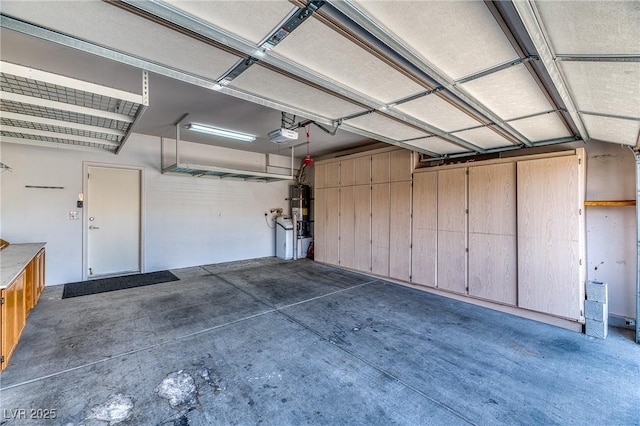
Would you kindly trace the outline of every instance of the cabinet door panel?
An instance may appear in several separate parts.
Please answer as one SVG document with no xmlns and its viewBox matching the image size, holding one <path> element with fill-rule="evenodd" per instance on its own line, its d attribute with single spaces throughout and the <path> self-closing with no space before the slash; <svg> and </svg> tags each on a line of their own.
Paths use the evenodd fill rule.
<svg viewBox="0 0 640 426">
<path fill-rule="evenodd" d="M 474 167 L 469 168 L 469 233 L 484 233 L 515 236 L 517 227 L 516 214 L 516 163 L 507 163 Z"/>
<path fill-rule="evenodd" d="M 466 204 L 466 168 L 438 171 L 438 278 L 437 282 L 438 288 L 466 294 L 467 282 L 466 229 L 467 225 Z"/>
<path fill-rule="evenodd" d="M 517 301 L 517 240 L 515 236 L 474 233 L 469 233 L 469 295 L 476 297 L 506 304 L 515 305 Z"/>
<path fill-rule="evenodd" d="M 498 302 L 515 305 L 517 292 L 516 198 L 516 169 L 515 162 L 473 167 L 469 168 L 469 285 L 469 295 Z"/>
<path fill-rule="evenodd" d="M 340 163 L 338 162 L 326 163 L 326 175 L 325 179 L 327 188 L 334 187 L 338 187 L 340 184 Z"/>
<path fill-rule="evenodd" d="M 372 183 L 385 183 L 389 182 L 390 176 L 390 157 L 388 152 L 384 153 L 372 155 L 371 169 Z"/>
<path fill-rule="evenodd" d="M 354 186 L 355 230 L 354 247 L 355 251 L 354 256 L 354 269 L 365 272 L 371 272 L 371 187 L 368 185 L 364 186 Z"/>
<path fill-rule="evenodd" d="M 389 219 L 390 217 L 389 204 L 390 199 L 389 184 L 378 184 L 372 185 L 372 272 L 379 275 L 385 276 L 389 276 Z"/>
<path fill-rule="evenodd" d="M 327 188 L 326 193 L 327 218 L 325 234 L 326 241 L 325 262 L 334 265 L 339 265 L 339 250 L 340 220 L 339 212 L 340 204 L 340 188 Z"/>
<path fill-rule="evenodd" d="M 340 248 L 339 253 L 340 261 L 340 265 L 347 268 L 353 268 L 354 264 L 354 228 L 355 222 L 353 192 L 353 186 L 340 188 Z"/>
<path fill-rule="evenodd" d="M 411 181 L 395 182 L 390 184 L 390 246 L 389 275 L 390 277 L 406 281 L 410 281 L 411 277 Z"/>
<path fill-rule="evenodd" d="M 371 181 L 371 156 L 366 156 L 362 157 L 355 158 L 355 185 L 369 185 Z"/>
<path fill-rule="evenodd" d="M 321 262 L 326 262 L 326 236 L 327 216 L 326 193 L 327 190 L 323 188 L 316 188 L 314 195 L 314 260 Z"/>
<path fill-rule="evenodd" d="M 415 173 L 413 179 L 412 234 L 412 283 L 436 287 L 437 250 L 437 172 Z"/>
<path fill-rule="evenodd" d="M 577 155 L 517 162 L 518 181 L 517 185 L 518 213 L 518 306 L 525 308 L 573 319 L 580 319 L 583 295 L 581 288 L 585 284 L 580 281 L 580 220 L 581 180 L 579 176 L 580 169 Z"/>
<path fill-rule="evenodd" d="M 438 262 L 437 271 L 438 277 L 437 282 L 438 288 L 455 292 L 457 293 L 466 294 L 466 236 L 464 232 L 438 231 Z"/>
<path fill-rule="evenodd" d="M 340 184 L 342 187 L 349 186 L 353 186 L 355 183 L 355 159 L 350 159 L 341 161 L 340 166 Z"/>
<path fill-rule="evenodd" d="M 316 189 L 326 188 L 326 164 L 320 164 L 314 166 L 314 184 Z"/>
<path fill-rule="evenodd" d="M 408 150 L 404 149 L 403 150 L 393 151 L 390 154 L 390 182 L 405 181 L 410 181 L 413 167 L 412 162 L 412 152 Z"/>
<path fill-rule="evenodd" d="M 466 228 L 466 169 L 462 168 L 458 169 L 454 169 L 438 171 L 438 229 L 446 231 L 463 232 Z"/>
</svg>

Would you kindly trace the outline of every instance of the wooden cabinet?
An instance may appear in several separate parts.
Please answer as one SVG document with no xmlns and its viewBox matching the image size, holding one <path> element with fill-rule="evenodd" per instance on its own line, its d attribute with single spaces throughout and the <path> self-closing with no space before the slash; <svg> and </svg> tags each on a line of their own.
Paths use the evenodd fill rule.
<svg viewBox="0 0 640 426">
<path fill-rule="evenodd" d="M 34 307 L 38 301 L 41 294 L 44 289 L 45 285 L 45 257 L 45 250 L 43 247 L 38 253 L 35 258 L 35 280 L 34 284 L 35 292 L 35 296 Z"/>
<path fill-rule="evenodd" d="M 371 180 L 372 184 L 384 183 L 388 183 L 390 180 L 390 155 L 388 151 L 383 153 L 375 154 L 371 156 Z"/>
<path fill-rule="evenodd" d="M 316 259 L 320 261 L 456 294 L 455 298 L 480 299 L 474 302 L 529 316 L 534 312 L 537 318 L 553 317 L 583 322 L 585 268 L 584 219 L 581 210 L 584 199 L 584 150 L 447 165 L 414 171 L 414 156 L 409 150 L 383 149 L 365 154 L 357 154 L 323 163 L 324 170 L 315 176 L 324 176 L 327 189 L 318 189 L 316 208 L 318 212 L 316 240 Z"/>
<path fill-rule="evenodd" d="M 372 232 L 371 255 L 372 273 L 384 276 L 389 276 L 389 256 L 390 208 L 390 183 L 383 183 L 381 184 L 373 184 L 371 190 L 371 224 Z"/>
<path fill-rule="evenodd" d="M 332 163 L 326 163 L 326 173 L 325 180 L 327 189 L 328 188 L 338 187 L 340 184 L 341 173 L 340 170 L 340 162 L 334 162 Z"/>
<path fill-rule="evenodd" d="M 339 241 L 340 233 L 340 188 L 338 187 L 326 188 L 326 207 L 327 217 L 325 231 L 325 262 L 334 265 L 339 265 L 340 257 L 339 258 L 340 240 Z"/>
<path fill-rule="evenodd" d="M 397 150 L 389 153 L 389 178 L 390 182 L 411 181 L 413 169 L 413 155 L 411 151 L 407 150 Z"/>
<path fill-rule="evenodd" d="M 584 198 L 583 175 L 584 171 L 583 160 L 581 153 L 577 155 L 517 162 L 518 180 L 517 184 L 518 214 L 517 228 L 518 256 L 518 306 L 529 309 L 571 319 L 579 319 L 583 316 L 584 296 L 584 259 L 580 258 L 581 245 L 584 245 L 584 222 L 581 218 Z"/>
<path fill-rule="evenodd" d="M 437 182 L 438 171 L 415 173 L 413 177 L 413 197 L 412 219 L 411 282 L 421 285 L 436 287 L 437 279 L 436 275 L 437 265 L 437 213 L 438 209 Z"/>
<path fill-rule="evenodd" d="M 44 286 L 44 271 L 45 253 L 41 243 L 19 244 L 8 246 L 1 254 L 0 264 L 2 268 L 2 287 L 0 287 L 0 334 L 0 370 L 4 370 L 17 344 L 26 324 L 26 319 L 29 312 L 37 303 Z"/>
<path fill-rule="evenodd" d="M 340 186 L 344 187 L 349 186 L 353 186 L 355 183 L 355 159 L 348 159 L 340 162 Z"/>
<path fill-rule="evenodd" d="M 371 234 L 372 230 L 371 223 L 371 185 L 358 185 L 353 188 L 354 212 L 354 229 L 355 233 L 354 238 L 354 245 L 355 249 L 354 258 L 354 269 L 365 272 L 371 272 Z"/>
<path fill-rule="evenodd" d="M 0 293 L 4 302 L 1 315 L 2 319 L 2 356 L 5 362 L 2 363 L 2 369 L 4 369 L 16 346 L 26 323 L 26 271 L 23 271 L 7 288 L 2 289 Z"/>
<path fill-rule="evenodd" d="M 393 276 L 409 281 L 411 274 L 411 178 L 414 157 L 410 151 L 395 149 L 382 149 L 369 154 L 357 154 L 336 160 L 329 160 L 316 165 L 316 184 L 324 185 L 316 190 L 316 211 L 314 244 L 316 260 L 360 271 L 389 276 L 391 267 Z"/>
<path fill-rule="evenodd" d="M 314 218 L 314 260 L 321 262 L 326 262 L 326 230 L 327 216 L 326 193 L 326 188 L 315 188 L 314 193 L 314 212 L 313 210 Z"/>
<path fill-rule="evenodd" d="M 327 164 L 316 164 L 314 167 L 314 185 L 315 189 L 321 189 L 326 188 L 326 174 Z"/>
<path fill-rule="evenodd" d="M 504 163 L 469 168 L 468 182 L 469 224 L 469 295 L 501 303 L 513 305 L 517 304 L 517 281 L 516 198 L 516 163 Z"/>
<path fill-rule="evenodd" d="M 438 171 L 438 232 L 437 237 L 438 243 L 437 284 L 438 288 L 463 294 L 467 293 L 466 230 L 467 226 L 466 203 L 466 168 L 457 168 Z"/>
<path fill-rule="evenodd" d="M 389 261 L 389 277 L 409 282 L 411 278 L 411 182 L 408 181 L 390 183 L 390 199 L 389 248 L 390 252 Z"/>
<path fill-rule="evenodd" d="M 371 157 L 370 155 L 359 157 L 354 159 L 355 165 L 355 185 L 369 185 L 371 182 Z"/>
<path fill-rule="evenodd" d="M 354 200 L 354 195 L 353 186 L 340 187 L 340 223 L 339 246 L 339 263 L 342 267 L 353 269 L 354 265 L 354 250 L 355 232 L 354 227 L 355 223 Z"/>
</svg>

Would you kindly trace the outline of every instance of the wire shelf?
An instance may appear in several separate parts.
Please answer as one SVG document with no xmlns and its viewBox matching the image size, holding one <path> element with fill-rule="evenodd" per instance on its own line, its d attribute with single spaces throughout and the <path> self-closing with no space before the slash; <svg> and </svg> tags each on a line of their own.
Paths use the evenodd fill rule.
<svg viewBox="0 0 640 426">
<path fill-rule="evenodd" d="M 145 95 L 138 95 L 66 77 L 1 61 L 0 84 L 0 111 L 2 111 L 2 135 L 7 137 L 21 139 L 23 144 L 35 140 L 39 146 L 44 142 L 57 146 L 61 144 L 94 148 L 118 153 L 148 105 L 147 75 L 143 71 L 142 80 L 142 90 Z"/>
<path fill-rule="evenodd" d="M 116 146 L 104 144 L 80 141 L 76 140 L 57 138 L 16 132 L 2 131 L 0 133 L 4 137 L 10 137 L 41 142 L 46 142 L 54 144 L 71 145 L 101 149 L 113 152 L 118 148 Z"/>
</svg>

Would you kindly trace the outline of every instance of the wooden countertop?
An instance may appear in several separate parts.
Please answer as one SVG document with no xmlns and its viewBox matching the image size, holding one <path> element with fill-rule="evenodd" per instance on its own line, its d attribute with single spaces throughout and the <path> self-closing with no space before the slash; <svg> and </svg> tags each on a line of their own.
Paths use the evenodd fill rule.
<svg viewBox="0 0 640 426">
<path fill-rule="evenodd" d="M 41 242 L 36 243 L 12 244 L 0 251 L 0 289 L 4 289 L 14 281 L 20 273 L 45 245 L 47 243 Z"/>
</svg>

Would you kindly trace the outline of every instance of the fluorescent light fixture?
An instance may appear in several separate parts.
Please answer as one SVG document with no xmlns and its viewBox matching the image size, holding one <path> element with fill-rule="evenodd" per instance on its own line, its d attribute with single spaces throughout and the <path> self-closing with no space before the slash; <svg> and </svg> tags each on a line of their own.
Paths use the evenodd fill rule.
<svg viewBox="0 0 640 426">
<path fill-rule="evenodd" d="M 189 130 L 203 133 L 226 138 L 248 142 L 252 142 L 255 141 L 256 137 L 252 135 L 233 131 L 202 124 L 195 123 L 191 123 L 184 126 Z"/>
</svg>

